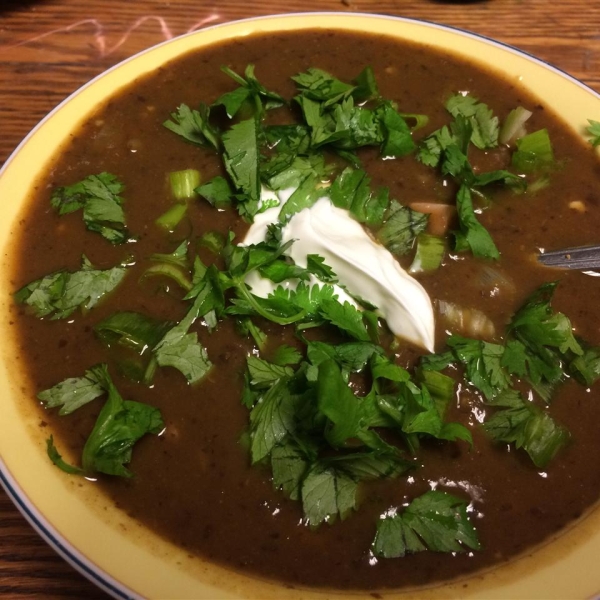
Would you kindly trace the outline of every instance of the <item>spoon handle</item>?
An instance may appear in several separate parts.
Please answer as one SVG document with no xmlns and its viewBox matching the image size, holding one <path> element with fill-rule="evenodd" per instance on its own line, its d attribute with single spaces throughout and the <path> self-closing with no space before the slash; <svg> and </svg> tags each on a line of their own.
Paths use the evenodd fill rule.
<svg viewBox="0 0 600 600">
<path fill-rule="evenodd" d="M 538 256 L 538 260 L 545 265 L 553 267 L 575 269 L 587 269 L 600 268 L 600 244 L 593 246 L 568 248 L 550 252 L 546 252 Z"/>
</svg>

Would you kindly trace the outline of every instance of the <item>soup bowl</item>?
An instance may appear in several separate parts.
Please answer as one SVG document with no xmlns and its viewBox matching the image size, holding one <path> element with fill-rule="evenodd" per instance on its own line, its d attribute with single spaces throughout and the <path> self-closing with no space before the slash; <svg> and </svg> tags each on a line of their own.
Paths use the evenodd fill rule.
<svg viewBox="0 0 600 600">
<path fill-rule="evenodd" d="M 115 507 L 92 483 L 65 475 L 50 462 L 46 453 L 47 432 L 41 426 L 35 393 L 18 357 L 21 351 L 11 325 L 14 291 L 10 278 L 14 255 L 15 224 L 21 217 L 33 184 L 72 133 L 99 105 L 135 79 L 188 52 L 228 40 L 259 33 L 320 29 L 367 32 L 422 44 L 492 69 L 542 99 L 546 107 L 562 117 L 577 134 L 583 134 L 588 118 L 600 113 L 600 97 L 585 85 L 536 58 L 492 40 L 447 27 L 406 19 L 360 14 L 294 14 L 253 19 L 211 27 L 153 47 L 120 64 L 88 83 L 49 114 L 27 137 L 8 160 L 0 174 L 0 195 L 3 199 L 0 238 L 4 248 L 0 278 L 3 337 L 0 386 L 0 481 L 13 501 L 42 537 L 85 576 L 115 597 L 204 598 L 321 599 L 340 595 L 332 590 L 294 589 L 280 584 L 240 574 L 197 557 L 173 545 Z M 600 510 L 590 510 L 578 522 L 537 548 L 505 564 L 469 577 L 426 588 L 383 592 L 386 598 L 586 598 L 600 592 L 600 578 L 595 567 L 600 550 Z M 363 592 L 344 592 L 344 596 L 370 596 Z"/>
</svg>

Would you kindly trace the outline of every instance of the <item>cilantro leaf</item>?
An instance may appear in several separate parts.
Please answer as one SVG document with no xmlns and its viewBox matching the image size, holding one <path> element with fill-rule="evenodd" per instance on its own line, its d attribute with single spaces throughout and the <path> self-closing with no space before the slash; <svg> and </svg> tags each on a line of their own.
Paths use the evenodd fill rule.
<svg viewBox="0 0 600 600">
<path fill-rule="evenodd" d="M 273 355 L 272 362 L 277 365 L 283 366 L 288 365 L 298 364 L 302 359 L 302 354 L 295 348 L 284 344 L 278 347 Z"/>
<path fill-rule="evenodd" d="M 469 382 L 482 392 L 486 398 L 490 399 L 510 386 L 510 379 L 502 364 L 504 350 L 503 346 L 479 340 L 471 340 L 454 334 L 447 341 L 455 357 L 464 364 Z"/>
<path fill-rule="evenodd" d="M 48 275 L 25 286 L 14 294 L 15 301 L 20 304 L 25 304 L 31 308 L 36 316 L 41 317 L 49 316 L 53 319 L 62 319 L 68 317 L 78 308 L 87 311 L 91 309 L 106 295 L 115 289 L 125 276 L 126 268 L 121 266 L 106 270 L 96 270 L 84 255 L 81 270 L 74 272 L 61 271 Z"/>
<path fill-rule="evenodd" d="M 293 374 L 293 370 L 289 367 L 283 366 L 273 363 L 267 361 L 254 356 L 247 356 L 247 362 L 248 370 L 251 378 L 250 383 L 253 387 L 270 387 L 273 383 L 282 378 L 290 378 Z"/>
<path fill-rule="evenodd" d="M 252 464 L 257 463 L 268 457 L 274 447 L 281 443 L 286 436 L 293 433 L 296 428 L 296 421 L 295 417 L 297 397 L 292 394 L 288 386 L 289 378 L 285 377 L 279 379 L 266 391 L 259 396 L 250 414 L 250 431 Z"/>
<path fill-rule="evenodd" d="M 114 344 L 133 349 L 140 355 L 156 346 L 169 329 L 173 328 L 173 323 L 158 320 L 136 312 L 123 311 L 114 313 L 94 326 L 94 331 L 99 338 L 110 347 Z"/>
<path fill-rule="evenodd" d="M 310 442 L 302 444 L 299 444 L 294 438 L 287 437 L 283 443 L 274 447 L 271 453 L 271 464 L 273 476 L 273 486 L 277 489 L 281 489 L 293 500 L 299 500 L 301 487 L 302 482 L 311 464 L 316 458 L 316 450 Z"/>
<path fill-rule="evenodd" d="M 377 113 L 380 118 L 383 131 L 383 142 L 381 148 L 381 157 L 399 157 L 407 155 L 411 153 L 417 148 L 412 138 L 411 131 L 405 120 L 396 110 L 390 102 L 386 102 L 377 108 Z"/>
<path fill-rule="evenodd" d="M 327 467 L 317 463 L 310 470 L 303 480 L 301 491 L 302 501 L 305 518 L 309 525 L 314 528 L 324 522 L 331 523 L 338 517 L 343 521 L 356 507 L 356 499 L 357 483 L 348 475 L 331 467 Z"/>
<path fill-rule="evenodd" d="M 393 478 L 395 478 L 407 471 L 415 468 L 414 462 L 404 459 L 400 452 L 395 450 L 387 452 L 382 451 L 354 452 L 325 459 L 323 460 L 337 469 L 343 471 L 358 481 Z"/>
<path fill-rule="evenodd" d="M 348 210 L 356 220 L 373 227 L 381 225 L 390 202 L 387 188 L 381 188 L 376 194 L 370 190 L 370 180 L 365 171 L 358 169 L 346 168 L 334 181 L 329 191 L 332 203 L 337 207 Z"/>
<path fill-rule="evenodd" d="M 479 102 L 477 98 L 467 95 L 458 94 L 450 97 L 446 103 L 446 109 L 455 117 L 461 115 L 470 122 L 472 129 L 471 140 L 474 145 L 481 149 L 495 148 L 498 144 L 498 139 L 499 129 L 498 118 L 494 116 L 492 111 L 486 104 Z"/>
<path fill-rule="evenodd" d="M 320 307 L 320 313 L 322 317 L 334 325 L 354 338 L 361 341 L 369 341 L 370 337 L 366 327 L 363 321 L 362 312 L 357 309 L 346 301 L 342 304 L 336 300 L 330 299 L 321 300 Z"/>
<path fill-rule="evenodd" d="M 334 345 L 318 341 L 310 341 L 307 346 L 307 354 L 310 361 L 313 365 L 318 366 L 325 360 L 333 359 L 344 369 L 351 372 L 359 372 L 365 368 L 372 356 L 376 355 L 383 354 L 383 350 L 380 346 L 367 342 L 351 342 Z"/>
<path fill-rule="evenodd" d="M 259 82 L 254 73 L 255 67 L 253 64 L 248 64 L 245 69 L 244 78 L 228 67 L 221 67 L 221 70 L 228 75 L 241 86 L 235 90 L 226 93 L 219 98 L 212 106 L 222 105 L 225 107 L 228 117 L 233 118 L 244 104 L 247 101 L 253 101 L 255 108 L 255 113 L 258 118 L 262 118 L 264 109 L 276 108 L 284 105 L 285 101 L 280 95 L 267 89 Z"/>
<path fill-rule="evenodd" d="M 74 466 L 67 463 L 62 457 L 56 448 L 54 444 L 53 436 L 52 435 L 46 440 L 48 458 L 49 457 L 54 464 L 63 471 L 69 474 L 74 475 L 84 475 L 83 469 Z"/>
<path fill-rule="evenodd" d="M 63 416 L 71 413 L 80 407 L 90 402 L 104 393 L 104 389 L 97 380 L 93 371 L 91 370 L 85 372 L 85 377 L 75 378 L 69 378 L 48 389 L 41 392 L 36 396 L 44 403 L 46 408 L 52 408 L 60 406 L 59 415 Z"/>
<path fill-rule="evenodd" d="M 590 136 L 590 142 L 592 146 L 597 147 L 600 143 L 600 122 L 594 120 L 588 119 L 589 124 L 586 129 L 587 134 Z"/>
<path fill-rule="evenodd" d="M 247 336 L 251 336 L 261 353 L 265 349 L 267 340 L 267 335 L 258 327 L 254 324 L 250 318 L 242 318 L 237 320 L 238 329 L 241 334 Z M 273 361 L 278 365 L 277 361 Z"/>
<path fill-rule="evenodd" d="M 538 468 L 544 468 L 555 455 L 561 447 L 565 445 L 569 438 L 569 432 L 553 420 L 547 412 L 543 411 L 530 402 L 525 400 L 516 392 L 512 390 L 508 390 L 494 399 L 486 402 L 491 406 L 500 408 L 484 424 L 484 429 L 495 442 L 514 443 L 516 448 L 523 448 Z"/>
<path fill-rule="evenodd" d="M 307 262 L 307 271 L 313 274 L 321 281 L 328 283 L 337 283 L 337 277 L 332 268 L 327 265 L 324 258 L 316 254 L 310 254 L 306 256 Z"/>
<path fill-rule="evenodd" d="M 218 132 L 211 124 L 209 119 L 210 115 L 210 109 L 202 103 L 197 110 L 190 109 L 186 104 L 181 104 L 170 116 L 172 120 L 166 120 L 162 125 L 188 142 L 200 146 L 210 146 L 216 150 L 220 150 L 221 145 Z"/>
<path fill-rule="evenodd" d="M 185 376 L 189 383 L 193 384 L 199 381 L 209 372 L 212 367 L 205 348 L 198 341 L 197 333 L 187 333 L 190 327 L 199 315 L 199 308 L 202 304 L 203 296 L 199 295 L 185 317 L 174 327 L 167 332 L 153 350 L 156 361 L 159 366 L 170 366 L 176 368 Z"/>
<path fill-rule="evenodd" d="M 570 357 L 583 355 L 583 350 L 573 335 L 570 320 L 562 313 L 554 313 L 551 307 L 551 300 L 557 285 L 556 282 L 542 285 L 514 315 L 508 327 L 508 332 L 517 339 L 508 341 L 504 363 L 511 372 L 528 379 L 545 400 L 549 402 L 551 390 L 563 377 L 562 360 Z"/>
<path fill-rule="evenodd" d="M 233 125 L 222 137 L 223 147 L 223 162 L 236 187 L 249 197 L 250 203 L 249 214 L 253 217 L 254 203 L 257 204 L 260 197 L 258 134 L 256 119 L 252 118 Z"/>
<path fill-rule="evenodd" d="M 292 77 L 301 93 L 306 97 L 319 102 L 323 102 L 326 106 L 334 104 L 347 97 L 357 88 L 353 85 L 347 84 L 334 77 L 325 71 L 315 68 L 309 68 L 307 72 L 298 74 Z"/>
<path fill-rule="evenodd" d="M 198 195 L 206 199 L 214 208 L 223 209 L 228 208 L 231 204 L 233 193 L 228 181 L 224 178 L 220 176 L 216 176 L 216 177 L 196 188 L 195 191 Z"/>
<path fill-rule="evenodd" d="M 583 354 L 574 358 L 569 365 L 569 373 L 573 376 L 583 385 L 590 386 L 600 377 L 600 347 L 585 348 Z"/>
<path fill-rule="evenodd" d="M 353 82 L 356 86 L 352 93 L 355 100 L 360 103 L 379 98 L 380 95 L 373 68 L 367 65 L 359 74 Z"/>
<path fill-rule="evenodd" d="M 125 225 L 125 216 L 122 206 L 123 200 L 119 195 L 125 187 L 114 175 L 105 172 L 97 175 L 90 175 L 81 181 L 74 184 L 56 189 L 52 194 L 50 202 L 60 215 L 67 214 L 83 208 L 83 219 L 88 230 L 100 233 L 106 239 L 114 244 L 121 244 L 127 242 L 131 237 Z"/>
<path fill-rule="evenodd" d="M 389 510 L 378 522 L 376 535 L 371 549 L 375 556 L 386 558 L 402 557 L 407 554 L 428 550 L 439 552 L 464 552 L 468 548 L 475 550 L 481 549 L 475 529 L 467 517 L 467 503 L 462 499 L 441 491 L 430 491 L 417 498 L 401 513 L 396 509 Z"/>
<path fill-rule="evenodd" d="M 160 412 L 151 406 L 137 402 L 123 400 L 110 378 L 106 365 L 100 365 L 90 369 L 96 379 L 108 394 L 108 398 L 99 414 L 93 429 L 84 446 L 82 457 L 83 470 L 88 473 L 97 472 L 126 477 L 132 477 L 131 472 L 124 466 L 131 461 L 132 446 L 142 437 L 148 433 L 158 434 L 164 427 Z"/>
<path fill-rule="evenodd" d="M 384 223 L 377 233 L 378 240 L 392 253 L 398 255 L 406 255 L 412 248 L 416 237 L 425 230 L 429 218 L 427 214 L 420 213 L 393 201 L 390 207 Z"/>
<path fill-rule="evenodd" d="M 476 218 L 469 189 L 466 185 L 461 185 L 457 195 L 457 210 L 460 226 L 460 234 L 457 234 L 457 245 L 460 246 L 462 240 L 469 247 L 475 256 L 480 258 L 499 259 L 499 253 L 495 244 L 488 231 L 479 222 Z"/>
<path fill-rule="evenodd" d="M 359 401 L 345 382 L 339 367 L 333 360 L 326 360 L 319 366 L 318 381 L 318 390 L 317 394 L 319 410 L 328 418 L 329 422 L 325 432 L 325 436 L 332 447 L 341 447 L 349 438 L 356 437 L 361 427 L 361 414 Z"/>
</svg>

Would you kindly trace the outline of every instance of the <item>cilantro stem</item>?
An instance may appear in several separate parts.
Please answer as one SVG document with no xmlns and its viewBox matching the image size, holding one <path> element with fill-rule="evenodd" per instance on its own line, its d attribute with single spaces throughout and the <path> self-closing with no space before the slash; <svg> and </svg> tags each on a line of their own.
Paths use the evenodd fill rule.
<svg viewBox="0 0 600 600">
<path fill-rule="evenodd" d="M 153 353 L 144 373 L 143 379 L 143 383 L 147 385 L 151 385 L 155 373 L 158 365 L 156 358 Z"/>
<path fill-rule="evenodd" d="M 249 303 L 255 312 L 259 315 L 271 321 L 280 325 L 287 325 L 295 323 L 305 317 L 307 313 L 306 309 L 302 309 L 296 314 L 289 317 L 280 317 L 275 315 L 271 312 L 264 309 L 249 290 L 244 281 L 236 278 L 235 283 L 238 294 Z"/>
</svg>

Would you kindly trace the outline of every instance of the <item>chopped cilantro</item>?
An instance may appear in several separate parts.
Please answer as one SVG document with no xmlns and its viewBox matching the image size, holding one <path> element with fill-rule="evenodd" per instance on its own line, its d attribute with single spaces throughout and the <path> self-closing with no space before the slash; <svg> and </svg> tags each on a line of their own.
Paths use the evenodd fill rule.
<svg viewBox="0 0 600 600">
<path fill-rule="evenodd" d="M 82 457 L 83 470 L 88 473 L 98 472 L 125 477 L 131 477 L 132 473 L 124 466 L 131 461 L 132 448 L 135 443 L 147 433 L 157 434 L 165 427 L 158 409 L 139 402 L 123 400 L 110 378 L 106 365 L 101 365 L 91 369 L 98 382 L 108 394 L 108 398 L 99 414 L 94 427 L 84 446 Z"/>
<path fill-rule="evenodd" d="M 52 408 L 60 406 L 59 415 L 63 416 L 71 413 L 80 407 L 90 402 L 104 393 L 104 389 L 99 383 L 92 370 L 86 372 L 85 376 L 80 378 L 69 378 L 59 383 L 51 388 L 38 393 L 37 398 L 43 402 L 46 408 Z"/>
<path fill-rule="evenodd" d="M 80 307 L 84 312 L 92 309 L 103 297 L 113 291 L 122 280 L 126 272 L 126 267 L 120 266 L 105 270 L 96 270 L 84 255 L 81 270 L 74 272 L 61 271 L 48 275 L 25 286 L 16 292 L 14 296 L 16 302 L 29 306 L 37 317 L 51 316 L 52 319 L 63 319 L 69 316 Z"/>
<path fill-rule="evenodd" d="M 549 414 L 523 398 L 512 389 L 504 392 L 492 400 L 487 401 L 488 405 L 499 408 L 484 424 L 484 428 L 494 441 L 508 443 L 514 443 L 517 448 L 522 448 L 528 453 L 536 467 L 544 469 L 561 447 L 565 445 L 569 439 L 569 434 L 567 430 L 556 423 Z"/>
<path fill-rule="evenodd" d="M 254 106 L 255 114 L 260 117 L 265 109 L 270 109 L 279 107 L 285 105 L 285 100 L 278 94 L 268 90 L 259 82 L 254 73 L 255 67 L 253 64 L 248 64 L 245 70 L 244 77 L 240 76 L 227 66 L 222 67 L 222 71 L 231 77 L 240 87 L 221 96 L 212 106 L 223 105 L 229 118 L 233 118 L 246 102 L 251 102 Z"/>
<path fill-rule="evenodd" d="M 481 149 L 495 148 L 498 144 L 498 137 L 499 131 L 498 118 L 494 116 L 492 111 L 488 106 L 472 96 L 467 95 L 458 94 L 450 97 L 446 103 L 447 110 L 455 117 L 461 115 L 469 120 L 472 128 L 471 139 L 472 143 L 477 147 Z"/>
<path fill-rule="evenodd" d="M 226 179 L 220 176 L 217 176 L 204 184 L 196 188 L 195 191 L 198 195 L 207 200 L 214 208 L 223 209 L 228 208 L 231 204 L 233 192 L 229 183 Z"/>
<path fill-rule="evenodd" d="M 377 233 L 377 237 L 388 250 L 394 254 L 399 255 L 405 255 L 411 250 L 417 236 L 425 230 L 428 220 L 428 215 L 413 210 L 408 207 L 402 206 L 393 200 L 386 216 L 384 224 Z"/>
<path fill-rule="evenodd" d="M 114 244 L 121 244 L 129 241 L 131 237 L 125 225 L 125 216 L 122 206 L 123 200 L 119 195 L 125 187 L 115 176 L 108 173 L 101 173 L 97 175 L 91 175 L 77 183 L 56 189 L 51 195 L 51 204 L 62 216 L 83 208 L 83 220 L 89 230 L 99 233 L 106 239 Z"/>
<path fill-rule="evenodd" d="M 383 558 L 403 557 L 407 554 L 429 550 L 439 552 L 464 552 L 468 549 L 477 550 L 481 547 L 476 532 L 467 515 L 467 502 L 450 494 L 440 491 L 430 491 L 417 498 L 402 512 L 395 508 L 388 510 L 380 519 L 377 526 L 377 532 L 371 549 L 375 556 Z"/>
<path fill-rule="evenodd" d="M 586 129 L 586 131 L 590 138 L 590 142 L 592 146 L 597 147 L 600 143 L 600 122 L 594 120 L 588 119 L 589 124 Z"/>
<path fill-rule="evenodd" d="M 494 242 L 489 233 L 479 222 L 476 217 L 472 202 L 471 194 L 468 187 L 464 185 L 459 190 L 457 197 L 457 210 L 460 226 L 460 231 L 455 234 L 457 249 L 461 249 L 466 245 L 473 253 L 476 257 L 492 259 L 499 259 L 499 252 Z"/>
<path fill-rule="evenodd" d="M 218 132 L 210 123 L 209 119 L 210 115 L 210 110 L 206 105 L 201 104 L 198 110 L 190 109 L 186 104 L 181 104 L 174 113 L 171 114 L 171 120 L 166 120 L 162 125 L 185 140 L 190 143 L 201 146 L 210 146 L 216 150 L 219 150 L 221 145 Z"/>
<path fill-rule="evenodd" d="M 242 192 L 248 196 L 250 208 L 247 209 L 249 215 L 253 216 L 254 207 L 258 202 L 260 195 L 260 184 L 258 162 L 258 136 L 256 119 L 252 118 L 233 125 L 222 137 L 224 151 L 223 158 L 225 166 L 235 186 Z"/>
</svg>

